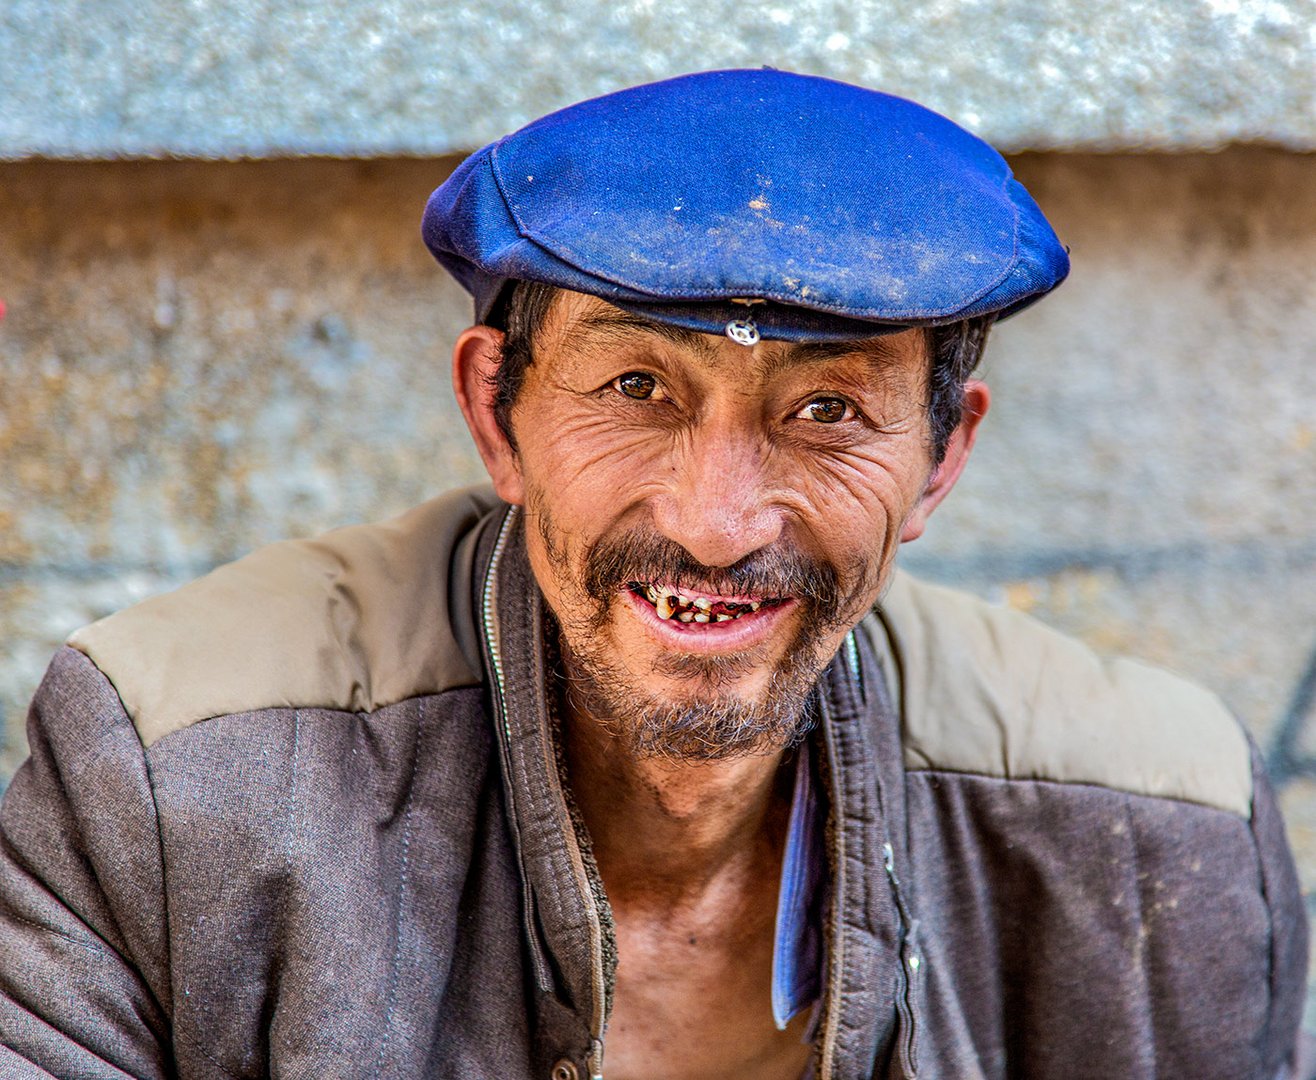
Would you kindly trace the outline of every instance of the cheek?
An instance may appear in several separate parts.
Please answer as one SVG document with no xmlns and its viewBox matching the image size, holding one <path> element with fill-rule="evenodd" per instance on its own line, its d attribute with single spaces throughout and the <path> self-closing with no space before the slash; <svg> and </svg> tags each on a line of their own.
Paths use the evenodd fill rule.
<svg viewBox="0 0 1316 1080">
<path fill-rule="evenodd" d="M 832 549 L 865 549 L 874 555 L 897 542 L 901 526 L 918 501 L 926 481 L 922 447 L 917 455 L 899 452 L 908 448 L 903 445 L 812 455 L 805 461 L 795 461 L 783 472 L 784 482 L 791 486 L 799 515 L 819 542 Z"/>
<path fill-rule="evenodd" d="M 528 483 L 550 493 L 553 506 L 577 506 L 592 517 L 624 506 L 651 493 L 673 471 L 674 443 L 669 433 L 631 426 L 608 415 L 568 413 L 549 422 L 527 415 L 526 436 L 521 442 L 522 468 Z"/>
<path fill-rule="evenodd" d="M 532 567 L 550 604 L 561 618 L 586 609 L 592 603 L 580 593 L 588 547 L 633 506 L 641 503 L 660 486 L 662 470 L 671 470 L 671 440 L 648 432 L 638 432 L 597 417 L 555 415 L 552 424 L 527 412 L 518 425 L 521 465 L 526 490 L 527 544 Z"/>
</svg>

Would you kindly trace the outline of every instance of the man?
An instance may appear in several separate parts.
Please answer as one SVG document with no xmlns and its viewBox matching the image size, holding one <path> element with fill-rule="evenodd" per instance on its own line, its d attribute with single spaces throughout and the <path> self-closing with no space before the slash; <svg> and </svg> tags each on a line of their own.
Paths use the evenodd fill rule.
<svg viewBox="0 0 1316 1080">
<path fill-rule="evenodd" d="M 895 574 L 897 547 L 917 537 L 964 467 L 990 395 L 970 376 L 991 322 L 1043 296 L 1067 273 L 1066 255 L 1035 205 L 990 147 L 917 105 L 838 83 L 766 70 L 701 74 L 622 92 L 550 116 L 471 157 L 431 198 L 423 228 L 429 247 L 475 296 L 478 322 L 455 343 L 455 389 L 494 489 L 453 493 L 389 523 L 273 547 L 79 632 L 55 660 L 31 712 L 31 756 L 4 803 L 0 965 L 5 1076 L 836 1077 L 1270 1078 L 1290 1074 L 1306 962 L 1303 908 L 1273 800 L 1239 727 L 1206 692 L 1132 662 L 1107 663 L 1029 620 Z"/>
</svg>

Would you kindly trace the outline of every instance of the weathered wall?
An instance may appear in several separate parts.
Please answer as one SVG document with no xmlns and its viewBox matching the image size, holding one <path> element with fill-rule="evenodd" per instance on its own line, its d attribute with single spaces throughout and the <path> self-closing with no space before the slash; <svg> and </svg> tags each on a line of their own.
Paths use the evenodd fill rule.
<svg viewBox="0 0 1316 1080">
<path fill-rule="evenodd" d="M 733 0 L 537 0 L 532 4 L 506 0 L 383 0 L 354 4 L 323 0 L 227 0 L 218 4 L 169 0 L 6 0 L 0 17 L 0 157 L 149 155 L 438 154 L 473 148 L 558 106 L 624 86 L 693 70 L 769 64 L 870 85 L 912 97 L 974 128 L 1002 148 L 1202 148 L 1237 141 L 1269 140 L 1293 148 L 1316 149 L 1316 0 L 802 0 L 749 4 Z"/>
<path fill-rule="evenodd" d="M 10 720 L 10 765 L 20 744 L 13 728 L 50 647 L 79 622 L 278 537 L 389 513 L 446 486 L 480 476 L 447 386 L 448 346 L 467 316 L 466 298 L 432 265 L 416 235 L 419 208 L 450 162 L 14 164 L 0 167 L 0 219 L 8 223 L 0 268 L 0 504 L 0 702 Z M 1316 398 L 1316 158 L 1236 149 L 1207 157 L 1022 156 L 1015 164 L 1074 251 L 1074 276 L 1053 298 L 998 330 L 987 367 L 998 396 L 973 466 L 925 540 L 908 550 L 911 565 L 1041 611 L 1106 648 L 1132 651 L 1191 672 L 1220 689 L 1269 744 L 1316 640 L 1316 424 L 1308 404 Z"/>
<path fill-rule="evenodd" d="M 8 308 L 0 327 L 0 705 L 6 726 L 5 775 L 23 754 L 22 711 L 51 650 L 75 626 L 275 538 L 389 514 L 436 491 L 481 475 L 448 390 L 448 347 L 467 316 L 466 298 L 433 267 L 416 234 L 422 200 L 452 165 L 441 161 L 306 162 L 272 163 L 0 164 L 0 298 Z M 1316 679 L 1316 363 L 1316 158 L 1275 151 L 1235 148 L 1216 155 L 1150 156 L 1022 155 L 1014 163 L 1073 250 L 1074 276 L 1054 297 L 999 329 L 987 365 L 997 400 L 963 485 L 908 554 L 912 565 L 1044 616 L 1106 650 L 1129 651 L 1190 673 L 1223 693 L 1274 756 L 1287 716 L 1289 749 L 1277 755 L 1292 834 L 1309 882 L 1316 883 L 1316 739 L 1312 693 Z"/>
</svg>

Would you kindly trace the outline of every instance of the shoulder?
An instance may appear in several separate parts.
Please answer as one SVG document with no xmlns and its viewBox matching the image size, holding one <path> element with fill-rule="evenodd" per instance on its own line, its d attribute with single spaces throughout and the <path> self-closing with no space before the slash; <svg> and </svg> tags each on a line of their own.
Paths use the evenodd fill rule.
<svg viewBox="0 0 1316 1080">
<path fill-rule="evenodd" d="M 168 733 L 212 717 L 273 708 L 321 708 L 365 712 L 421 695 L 478 684 L 480 667 L 472 604 L 477 526 L 502 506 L 486 487 L 450 492 L 385 523 L 341 528 L 314 540 L 283 542 L 265 547 L 171 593 L 157 596 L 75 632 L 68 643 L 87 657 L 115 688 L 144 745 L 148 747 Z"/>
<path fill-rule="evenodd" d="M 941 770 L 1003 778 L 1090 784 L 1135 794 L 1176 799 L 1250 816 L 1253 792 L 1250 745 L 1238 723 L 1217 696 L 1181 677 L 1130 659 L 1104 659 L 1081 643 L 1025 615 L 898 573 L 874 620 L 864 623 L 876 644 L 893 662 L 902 712 L 906 766 L 913 770 Z"/>
</svg>

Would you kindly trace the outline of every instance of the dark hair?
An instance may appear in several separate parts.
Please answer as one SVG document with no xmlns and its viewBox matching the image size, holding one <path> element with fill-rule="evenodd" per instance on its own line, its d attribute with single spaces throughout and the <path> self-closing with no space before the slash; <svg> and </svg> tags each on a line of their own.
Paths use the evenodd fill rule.
<svg viewBox="0 0 1316 1080">
<path fill-rule="evenodd" d="M 926 329 L 930 363 L 927 406 L 933 464 L 938 466 L 944 458 L 949 438 L 962 419 L 965 383 L 979 363 L 995 316 L 987 315 Z M 499 428 L 512 446 L 516 446 L 510 419 L 528 367 L 533 361 L 533 341 L 547 317 L 558 288 L 529 280 L 512 284 L 503 302 L 492 312 L 490 323 L 505 331 L 501 362 L 494 381 L 494 411 Z"/>
</svg>

